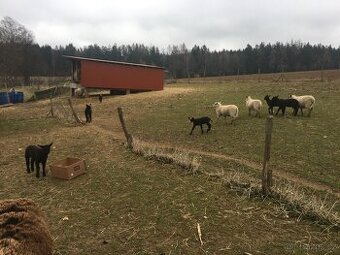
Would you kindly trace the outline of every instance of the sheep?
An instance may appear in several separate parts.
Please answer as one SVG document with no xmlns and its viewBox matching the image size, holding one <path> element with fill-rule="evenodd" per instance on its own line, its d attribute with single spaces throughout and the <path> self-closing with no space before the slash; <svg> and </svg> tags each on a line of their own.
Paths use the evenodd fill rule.
<svg viewBox="0 0 340 255">
<path fill-rule="evenodd" d="M 248 108 L 249 112 L 249 116 L 251 116 L 251 112 L 252 110 L 256 112 L 256 113 L 255 117 L 256 116 L 260 117 L 260 112 L 262 105 L 262 104 L 261 100 L 257 99 L 253 99 L 249 96 L 247 96 L 246 99 L 246 107 Z"/>
<path fill-rule="evenodd" d="M 274 104 L 273 106 L 272 100 L 271 100 L 269 95 L 266 95 L 264 98 L 264 99 L 266 102 L 268 106 L 268 113 L 271 115 L 273 115 L 273 110 Z"/>
<path fill-rule="evenodd" d="M 299 102 L 295 99 L 279 99 L 279 97 L 278 96 L 274 96 L 271 101 L 272 106 L 278 106 L 279 108 L 276 113 L 276 116 L 281 109 L 282 113 L 282 116 L 284 116 L 285 112 L 285 108 L 288 107 L 292 107 L 294 110 L 293 115 L 296 116 L 299 108 L 300 107 Z"/>
<path fill-rule="evenodd" d="M 51 143 L 47 145 L 30 145 L 26 147 L 25 152 L 25 156 L 27 173 L 34 172 L 34 163 L 36 166 L 36 177 L 39 178 L 40 176 L 40 169 L 39 164 L 41 163 L 42 164 L 43 174 L 44 178 L 46 176 L 45 167 L 46 169 L 46 164 L 49 152 L 51 147 L 53 143 Z"/>
<path fill-rule="evenodd" d="M 206 124 L 208 126 L 207 133 L 211 130 L 211 124 L 210 122 L 212 121 L 211 118 L 207 117 L 202 117 L 196 118 L 192 117 L 188 117 L 188 118 L 193 124 L 190 134 L 191 136 L 192 134 L 192 133 L 195 128 L 195 127 L 199 125 L 201 127 L 201 131 L 203 135 L 203 124 Z"/>
<path fill-rule="evenodd" d="M 239 111 L 237 106 L 235 105 L 222 105 L 221 102 L 216 102 L 212 105 L 216 108 L 215 109 L 218 120 L 220 116 L 226 117 L 229 116 L 231 117 L 231 124 L 232 124 L 234 120 L 238 117 L 238 113 Z"/>
<path fill-rule="evenodd" d="M 290 95 L 289 98 L 296 99 L 299 103 L 300 107 L 301 115 L 303 115 L 303 108 L 307 108 L 309 111 L 307 116 L 310 117 L 311 112 L 315 103 L 315 98 L 311 95 L 295 96 L 297 95 Z"/>
<path fill-rule="evenodd" d="M 86 123 L 90 123 L 92 120 L 92 108 L 91 104 L 86 104 L 85 111 L 84 111 L 85 113 Z"/>
<path fill-rule="evenodd" d="M 52 255 L 53 251 L 53 241 L 43 214 L 39 208 L 30 200 L 26 199 L 17 199 L 13 200 L 6 200 L 0 201 L 0 254 L 23 255 Z"/>
</svg>

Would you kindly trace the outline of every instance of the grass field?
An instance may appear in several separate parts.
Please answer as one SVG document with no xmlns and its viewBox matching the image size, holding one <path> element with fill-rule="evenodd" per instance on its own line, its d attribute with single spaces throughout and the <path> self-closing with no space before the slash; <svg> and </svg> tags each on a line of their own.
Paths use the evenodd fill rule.
<svg viewBox="0 0 340 255">
<path fill-rule="evenodd" d="M 23 197 L 31 198 L 40 205 L 48 219 L 55 244 L 55 254 L 243 254 L 247 252 L 254 254 L 340 254 L 340 233 L 302 217 L 297 218 L 289 214 L 281 204 L 269 199 L 251 198 L 232 192 L 217 179 L 211 178 L 207 174 L 192 175 L 175 165 L 161 163 L 146 159 L 126 150 L 116 110 L 118 106 L 123 107 L 128 129 L 135 137 L 151 145 L 169 147 L 188 152 L 201 158 L 201 170 L 206 173 L 220 172 L 247 173 L 258 179 L 263 153 L 264 127 L 267 108 L 262 108 L 262 118 L 249 117 L 245 107 L 244 98 L 248 95 L 261 99 L 267 94 L 285 97 L 291 94 L 313 94 L 317 101 L 311 117 L 292 116 L 290 110 L 285 118 L 280 116 L 274 118 L 272 153 L 270 161 L 275 177 L 293 176 L 299 185 L 320 187 L 315 193 L 323 197 L 327 190 L 334 199 L 339 193 L 340 144 L 339 115 L 340 81 L 321 82 L 315 81 L 301 81 L 283 83 L 248 81 L 181 83 L 168 85 L 164 91 L 105 98 L 103 104 L 99 104 L 95 98 L 73 100 L 75 108 L 82 118 L 84 103 L 91 102 L 93 106 L 93 123 L 81 126 L 46 117 L 49 107 L 49 100 L 0 109 L 0 147 L 0 199 Z M 23 151 L 28 144 L 45 144 L 52 141 L 54 147 L 49 158 L 49 163 L 67 156 L 77 156 L 86 159 L 87 174 L 70 181 L 62 181 L 49 177 L 38 180 L 32 175 L 28 175 L 25 170 Z M 217 120 L 212 105 L 216 101 L 237 104 L 241 115 L 234 125 L 226 125 L 224 120 Z M 212 133 L 201 135 L 199 128 L 189 137 L 191 125 L 187 119 L 189 115 L 198 116 L 207 115 L 213 118 Z M 201 247 L 197 232 L 197 222 L 201 226 L 203 243 Z M 340 210 L 336 204 L 335 209 Z"/>
</svg>

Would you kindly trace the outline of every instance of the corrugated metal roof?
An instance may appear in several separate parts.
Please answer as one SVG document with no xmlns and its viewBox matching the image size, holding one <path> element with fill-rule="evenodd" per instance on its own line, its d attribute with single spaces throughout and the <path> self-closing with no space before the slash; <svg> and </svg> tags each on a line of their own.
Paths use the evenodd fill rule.
<svg viewBox="0 0 340 255">
<path fill-rule="evenodd" d="M 151 68 L 161 69 L 165 69 L 164 67 L 160 67 L 156 66 L 142 64 L 132 63 L 124 62 L 114 61 L 99 59 L 92 58 L 80 57 L 67 55 L 63 55 L 63 57 L 71 59 L 81 60 L 92 61 L 106 63 L 111 64 L 115 64 L 126 65 L 142 67 Z"/>
</svg>

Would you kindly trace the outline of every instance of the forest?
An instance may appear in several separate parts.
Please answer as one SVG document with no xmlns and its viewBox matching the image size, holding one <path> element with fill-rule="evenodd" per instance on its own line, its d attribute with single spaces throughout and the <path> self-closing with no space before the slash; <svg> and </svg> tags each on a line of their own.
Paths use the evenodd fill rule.
<svg viewBox="0 0 340 255">
<path fill-rule="evenodd" d="M 23 25 L 9 17 L 5 17 L 0 23 L 0 75 L 5 83 L 9 85 L 17 77 L 23 77 L 23 84 L 30 84 L 30 76 L 70 76 L 70 63 L 62 55 L 70 55 L 118 61 L 162 66 L 168 71 L 169 77 L 174 79 L 188 77 L 222 76 L 240 74 L 267 73 L 332 69 L 340 69 L 340 46 L 322 45 L 323 44 L 312 45 L 308 42 L 294 41 L 284 43 L 278 42 L 273 44 L 263 42 L 254 46 L 248 44 L 245 48 L 236 50 L 231 49 L 211 50 L 205 45 L 195 45 L 190 49 L 183 42 L 176 45 L 170 45 L 165 49 L 160 49 L 156 46 L 146 46 L 140 43 L 135 43 L 131 45 L 118 45 L 114 42 L 108 46 L 102 46 L 95 44 L 77 48 L 71 43 L 53 47 L 49 45 L 40 45 L 34 41 L 34 34 Z"/>
</svg>

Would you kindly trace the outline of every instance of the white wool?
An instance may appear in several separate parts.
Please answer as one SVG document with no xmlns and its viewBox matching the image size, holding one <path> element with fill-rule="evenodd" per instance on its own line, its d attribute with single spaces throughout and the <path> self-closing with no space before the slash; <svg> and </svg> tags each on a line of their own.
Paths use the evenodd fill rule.
<svg viewBox="0 0 340 255">
<path fill-rule="evenodd" d="M 260 116 L 260 112 L 262 105 L 262 104 L 261 100 L 257 99 L 253 99 L 249 96 L 247 96 L 246 99 L 246 107 L 247 107 L 249 111 L 249 115 L 251 110 L 255 111 L 258 116 Z"/>
<path fill-rule="evenodd" d="M 301 96 L 291 95 L 290 98 L 296 99 L 299 103 L 301 108 L 305 108 L 309 109 L 313 108 L 313 107 L 315 103 L 315 98 L 311 95 L 305 95 Z"/>
<path fill-rule="evenodd" d="M 316 100 L 315 100 L 314 96 L 310 95 L 297 96 L 295 95 L 290 95 L 290 98 L 295 99 L 299 102 L 299 104 L 301 112 L 302 114 L 302 109 L 305 108 L 309 110 L 309 112 L 308 114 L 309 116 L 314 106 Z"/>
<path fill-rule="evenodd" d="M 231 124 L 238 116 L 238 113 L 239 111 L 237 106 L 235 105 L 223 105 L 219 102 L 215 102 L 214 105 L 216 112 L 217 118 L 222 117 L 220 116 L 226 117 L 228 116 L 232 118 Z"/>
</svg>

